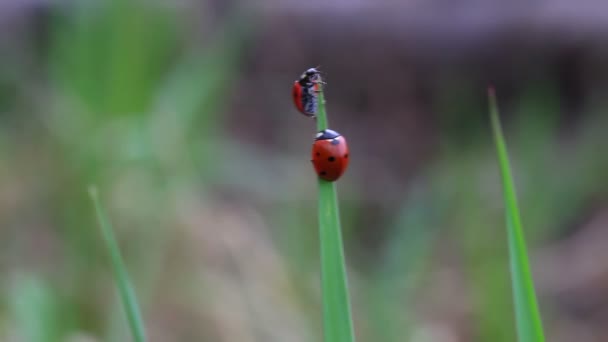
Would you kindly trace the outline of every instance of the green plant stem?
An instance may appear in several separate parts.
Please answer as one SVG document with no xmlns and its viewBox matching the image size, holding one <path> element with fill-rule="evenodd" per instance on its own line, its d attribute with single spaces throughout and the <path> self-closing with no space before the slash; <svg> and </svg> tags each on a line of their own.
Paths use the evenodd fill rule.
<svg viewBox="0 0 608 342">
<path fill-rule="evenodd" d="M 317 126 L 317 130 L 320 131 L 324 130 L 328 128 L 328 121 L 325 106 L 325 102 L 323 90 L 323 85 L 319 83 L 318 104 L 318 112 L 316 118 L 315 118 Z"/>
<path fill-rule="evenodd" d="M 533 279 L 529 264 L 525 240 L 521 223 L 515 188 L 511 171 L 506 144 L 499 119 L 498 107 L 494 89 L 490 88 L 488 92 L 489 96 L 489 109 L 501 174 L 505 206 L 508 237 L 510 266 L 514 299 L 515 313 L 518 341 L 523 342 L 541 342 L 545 340 L 543 329 L 535 292 Z"/>
<path fill-rule="evenodd" d="M 89 189 L 89 194 L 93 202 L 102 236 L 108 250 L 111 260 L 112 267 L 122 303 L 127 316 L 128 322 L 135 342 L 142 342 L 146 341 L 143 322 L 136 296 L 125 266 L 109 220 L 100 202 L 96 187 L 92 186 Z"/>
<path fill-rule="evenodd" d="M 344 255 L 336 187 L 335 183 L 326 181 L 319 178 L 319 200 L 318 204 L 319 214 L 319 229 L 320 241 L 321 275 L 323 306 L 324 338 L 325 342 L 351 342 L 355 341 L 351 312 Z M 326 129 L 328 125 L 322 88 L 320 86 L 318 113 L 316 120 L 318 131 Z"/>
</svg>

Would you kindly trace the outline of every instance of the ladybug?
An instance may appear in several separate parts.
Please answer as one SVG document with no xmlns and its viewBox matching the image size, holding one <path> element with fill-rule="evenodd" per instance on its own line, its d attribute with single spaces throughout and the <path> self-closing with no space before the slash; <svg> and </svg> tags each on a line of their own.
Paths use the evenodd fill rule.
<svg viewBox="0 0 608 342">
<path fill-rule="evenodd" d="M 313 117 L 314 118 L 317 112 L 318 104 L 317 94 L 319 91 L 319 84 L 321 81 L 320 71 L 315 68 L 310 68 L 303 73 L 298 80 L 294 82 L 292 90 L 292 98 L 297 109 L 303 114 L 309 117 Z"/>
<path fill-rule="evenodd" d="M 331 182 L 337 180 L 344 172 L 348 166 L 349 158 L 349 150 L 345 138 L 338 133 L 330 129 L 326 129 L 318 132 L 312 147 L 312 163 L 317 174 L 320 178 Z"/>
</svg>

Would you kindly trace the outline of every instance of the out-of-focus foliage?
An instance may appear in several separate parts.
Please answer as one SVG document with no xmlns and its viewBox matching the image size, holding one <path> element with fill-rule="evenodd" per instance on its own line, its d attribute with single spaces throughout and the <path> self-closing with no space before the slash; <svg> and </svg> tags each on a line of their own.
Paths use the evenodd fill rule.
<svg viewBox="0 0 608 342">
<path fill-rule="evenodd" d="M 322 334 L 316 206 L 316 180 L 308 159 L 315 124 L 295 112 L 290 97 L 291 82 L 307 67 L 321 65 L 327 84 L 325 93 L 333 127 L 348 137 L 352 160 L 348 171 L 338 183 L 355 330 L 359 341 L 514 341 L 515 335 L 500 187 L 483 92 L 488 81 L 497 84 L 535 280 L 548 341 L 600 341 L 605 334 L 605 257 L 608 186 L 605 181 L 606 81 L 601 25 L 567 25 L 542 15 L 553 0 L 538 3 L 538 16 L 498 0 L 490 6 L 464 2 L 453 8 L 433 0 L 423 4 L 345 1 L 330 4 L 291 2 L 187 1 L 163 2 L 126 0 L 80 1 L 0 1 L 0 269 L 0 341 L 127 341 L 129 333 L 86 191 L 88 183 L 98 184 L 116 231 L 117 239 L 140 301 L 150 341 L 320 341 Z M 573 20 L 586 20 L 588 6 L 580 3 Z"/>
</svg>

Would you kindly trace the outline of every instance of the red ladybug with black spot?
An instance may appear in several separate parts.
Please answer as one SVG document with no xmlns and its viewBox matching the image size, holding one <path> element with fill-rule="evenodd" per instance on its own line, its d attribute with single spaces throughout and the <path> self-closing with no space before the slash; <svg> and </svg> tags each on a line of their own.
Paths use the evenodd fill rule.
<svg viewBox="0 0 608 342">
<path fill-rule="evenodd" d="M 292 90 L 292 98 L 297 109 L 303 114 L 309 117 L 315 117 L 317 112 L 318 104 L 318 100 L 319 84 L 322 82 L 319 69 L 314 68 L 310 68 L 301 75 L 299 79 L 295 81 Z"/>
<path fill-rule="evenodd" d="M 321 179 L 332 182 L 340 178 L 347 168 L 349 161 L 349 151 L 347 143 L 344 137 L 335 131 L 326 128 L 325 130 L 318 132 L 312 147 L 312 163 L 317 174 Z"/>
</svg>

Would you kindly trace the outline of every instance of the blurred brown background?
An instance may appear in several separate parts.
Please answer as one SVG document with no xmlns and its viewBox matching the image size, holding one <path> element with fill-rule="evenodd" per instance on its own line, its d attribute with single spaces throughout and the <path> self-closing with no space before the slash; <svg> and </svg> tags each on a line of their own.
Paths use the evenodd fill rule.
<svg viewBox="0 0 608 342">
<path fill-rule="evenodd" d="M 608 195 L 606 142 L 608 4 L 601 1 L 332 1 L 79 1 L 3 0 L 0 4 L 0 268 L 0 341 L 126 341 L 130 337 L 85 188 L 96 183 L 109 211 L 142 305 L 150 341 L 321 341 L 321 332 L 315 176 L 308 160 L 315 124 L 296 112 L 290 97 L 291 84 L 306 68 L 319 65 L 324 74 L 330 126 L 348 138 L 352 158 L 348 171 L 338 183 L 356 331 L 359 341 L 515 341 L 500 183 L 487 116 L 486 87 L 496 85 L 510 150 L 539 299 L 548 341 L 608 341 L 608 254 Z"/>
</svg>

